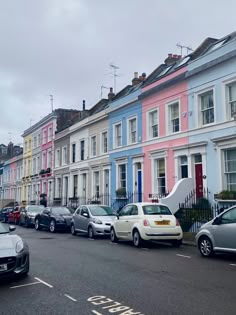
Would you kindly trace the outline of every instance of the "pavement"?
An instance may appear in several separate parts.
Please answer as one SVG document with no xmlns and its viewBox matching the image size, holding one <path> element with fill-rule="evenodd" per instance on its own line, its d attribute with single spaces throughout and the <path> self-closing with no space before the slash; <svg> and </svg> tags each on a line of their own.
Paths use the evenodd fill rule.
<svg viewBox="0 0 236 315">
<path fill-rule="evenodd" d="M 184 232 L 183 235 L 184 233 L 183 240 L 183 244 L 186 245 L 192 246 L 196 246 L 195 235 L 197 234 L 189 232 Z"/>
</svg>

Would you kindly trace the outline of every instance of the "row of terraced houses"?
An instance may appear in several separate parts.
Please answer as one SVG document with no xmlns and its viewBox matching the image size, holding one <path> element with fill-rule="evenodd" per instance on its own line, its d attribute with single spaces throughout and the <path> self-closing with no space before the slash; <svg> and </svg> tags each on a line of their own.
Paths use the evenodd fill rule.
<svg viewBox="0 0 236 315">
<path fill-rule="evenodd" d="M 82 110 L 57 109 L 23 132 L 23 154 L 6 161 L 2 167 L 1 184 L 1 198 L 13 199 L 20 203 L 39 203 L 40 194 L 46 194 L 48 203 L 75 206 L 83 202 L 99 202 L 109 204 L 116 208 L 128 201 L 144 201 L 148 201 L 158 197 L 162 201 L 170 205 L 173 211 L 177 211 L 179 202 L 183 202 L 190 191 L 195 191 L 197 198 L 207 197 L 211 202 L 215 202 L 216 194 L 224 190 L 236 192 L 236 31 L 220 39 L 206 38 L 199 47 L 185 57 L 169 54 L 164 63 L 159 65 L 148 77 L 145 73 L 139 76 L 136 72 L 131 84 L 127 86 L 115 95 L 111 87 L 107 100 L 103 99 L 88 110 L 84 100 Z"/>
</svg>

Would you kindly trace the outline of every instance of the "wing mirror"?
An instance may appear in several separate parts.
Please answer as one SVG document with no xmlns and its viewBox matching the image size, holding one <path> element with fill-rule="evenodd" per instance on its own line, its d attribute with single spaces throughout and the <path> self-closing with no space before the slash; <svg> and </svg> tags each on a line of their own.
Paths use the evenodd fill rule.
<svg viewBox="0 0 236 315">
<path fill-rule="evenodd" d="M 216 217 L 213 222 L 214 225 L 218 225 L 221 224 L 221 217 Z"/>
<path fill-rule="evenodd" d="M 16 227 L 14 226 L 9 226 L 9 232 L 11 232 L 15 231 Z"/>
<path fill-rule="evenodd" d="M 89 214 L 85 212 L 83 214 L 84 217 L 88 218 L 89 216 Z"/>
</svg>

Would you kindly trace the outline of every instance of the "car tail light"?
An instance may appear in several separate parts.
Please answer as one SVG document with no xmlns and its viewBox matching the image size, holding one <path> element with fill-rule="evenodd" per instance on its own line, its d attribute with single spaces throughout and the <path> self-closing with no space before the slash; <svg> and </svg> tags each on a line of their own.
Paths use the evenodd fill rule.
<svg viewBox="0 0 236 315">
<path fill-rule="evenodd" d="M 144 219 L 146 220 L 143 220 L 143 225 L 145 226 L 149 226 L 150 225 L 148 220 Z"/>
<path fill-rule="evenodd" d="M 180 224 L 177 218 L 176 220 L 176 226 L 180 226 Z"/>
</svg>

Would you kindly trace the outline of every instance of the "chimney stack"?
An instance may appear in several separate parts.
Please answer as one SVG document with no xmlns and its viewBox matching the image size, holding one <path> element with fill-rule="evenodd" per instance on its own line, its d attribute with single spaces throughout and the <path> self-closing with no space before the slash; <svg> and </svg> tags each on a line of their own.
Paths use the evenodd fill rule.
<svg viewBox="0 0 236 315">
<path fill-rule="evenodd" d="M 84 112 L 85 110 L 85 100 L 83 100 L 83 108 L 82 106 Z"/>
<path fill-rule="evenodd" d="M 142 75 L 140 76 L 138 76 L 138 72 L 134 72 L 134 77 L 132 81 L 132 85 L 134 86 L 140 83 L 146 79 L 146 73 L 142 73 Z"/>
<path fill-rule="evenodd" d="M 181 58 L 181 56 L 176 54 L 173 54 L 169 53 L 167 58 L 164 60 L 166 61 L 164 61 L 167 66 L 171 65 L 173 64 Z"/>
<path fill-rule="evenodd" d="M 113 91 L 113 89 L 114 88 L 110 87 L 110 92 L 108 94 L 108 100 L 110 100 L 110 101 L 114 98 L 115 94 Z"/>
</svg>

